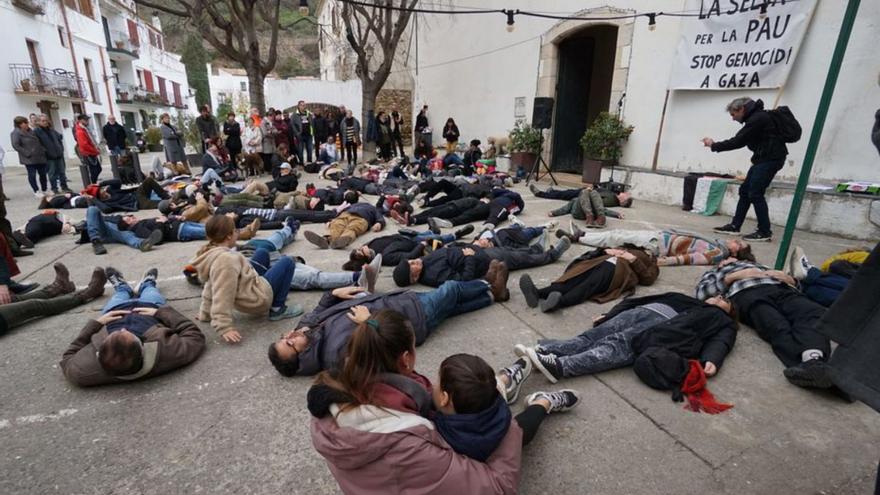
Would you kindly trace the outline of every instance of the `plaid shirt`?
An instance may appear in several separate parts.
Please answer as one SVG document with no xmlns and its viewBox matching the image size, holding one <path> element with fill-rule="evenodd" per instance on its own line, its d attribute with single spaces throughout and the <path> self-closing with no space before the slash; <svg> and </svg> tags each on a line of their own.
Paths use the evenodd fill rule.
<svg viewBox="0 0 880 495">
<path fill-rule="evenodd" d="M 725 284 L 724 280 L 727 275 L 742 270 L 756 268 L 765 271 L 769 269 L 766 266 L 746 261 L 738 261 L 721 267 L 716 267 L 704 273 L 696 287 L 696 298 L 703 301 L 711 297 L 718 296 L 730 297 L 743 290 L 760 285 L 768 285 L 770 284 L 779 285 L 783 283 L 772 277 L 749 278 L 736 281 L 729 286 Z"/>
</svg>

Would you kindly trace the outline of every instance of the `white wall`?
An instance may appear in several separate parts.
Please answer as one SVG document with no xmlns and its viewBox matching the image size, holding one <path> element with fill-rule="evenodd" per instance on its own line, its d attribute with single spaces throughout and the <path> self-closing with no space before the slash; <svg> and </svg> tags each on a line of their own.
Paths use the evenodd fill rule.
<svg viewBox="0 0 880 495">
<path fill-rule="evenodd" d="M 330 81 L 315 79 L 286 79 L 282 80 L 267 80 L 265 86 L 267 107 L 272 107 L 281 109 L 295 106 L 299 100 L 315 103 L 324 103 L 337 105 L 345 105 L 347 109 L 352 110 L 354 115 L 360 116 L 362 109 L 362 88 L 360 80 L 338 81 Z"/>
<path fill-rule="evenodd" d="M 557 21 L 517 16 L 514 33 L 507 33 L 503 16 L 450 16 L 421 14 L 419 32 L 419 74 L 416 78 L 415 105 L 430 104 L 430 124 L 438 129 L 449 115 L 456 119 L 465 140 L 507 132 L 514 124 L 514 97 L 527 96 L 529 120 L 536 87 L 542 37 Z M 876 151 L 867 138 L 880 97 L 878 78 L 877 38 L 880 21 L 880 2 L 862 2 L 841 72 L 812 176 L 827 180 L 843 179 L 880 180 Z M 706 151 L 698 140 L 706 135 L 721 139 L 734 134 L 740 128 L 723 112 L 727 102 L 743 94 L 762 99 L 771 107 L 780 93 L 776 90 L 756 91 L 676 91 L 670 96 L 659 156 L 659 168 L 667 170 L 731 172 L 745 171 L 749 164 L 748 150 L 718 154 Z M 655 31 L 648 31 L 645 18 L 635 20 L 623 118 L 636 127 L 622 160 L 627 165 L 651 168 L 665 93 L 678 41 L 681 19 L 660 17 Z M 790 106 L 805 130 L 803 141 L 790 146 L 790 161 L 780 174 L 783 178 L 794 179 L 798 174 L 843 13 L 843 2 L 820 1 L 778 104 Z M 539 4 L 524 0 L 483 0 L 478 6 L 485 9 L 515 8 L 570 13 L 606 5 L 608 0 L 561 0 Z M 656 0 L 647 5 L 645 1 L 617 0 L 613 7 L 624 9 L 681 12 L 682 0 Z M 470 0 L 449 0 L 444 8 L 474 4 Z M 469 60 L 446 63 L 463 57 Z"/>
</svg>

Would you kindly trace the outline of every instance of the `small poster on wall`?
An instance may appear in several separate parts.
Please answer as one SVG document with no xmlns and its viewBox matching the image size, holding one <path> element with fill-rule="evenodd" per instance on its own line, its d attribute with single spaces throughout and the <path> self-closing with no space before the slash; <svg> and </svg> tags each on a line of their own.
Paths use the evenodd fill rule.
<svg viewBox="0 0 880 495">
<path fill-rule="evenodd" d="M 696 89 L 719 90 L 765 88 L 777 88 L 783 86 L 793 65 L 816 4 L 816 0 L 783 1 L 779 0 L 696 0 L 688 3 L 688 12 L 699 13 L 697 17 L 686 17 L 681 20 L 681 36 L 669 85 L 669 89 Z"/>
<path fill-rule="evenodd" d="M 514 110 L 514 117 L 517 119 L 521 119 L 526 117 L 526 97 L 515 97 Z"/>
</svg>

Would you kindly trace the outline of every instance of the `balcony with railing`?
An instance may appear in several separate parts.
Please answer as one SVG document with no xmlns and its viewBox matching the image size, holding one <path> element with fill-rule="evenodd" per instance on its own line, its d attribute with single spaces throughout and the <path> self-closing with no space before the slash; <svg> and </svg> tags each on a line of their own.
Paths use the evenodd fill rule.
<svg viewBox="0 0 880 495">
<path fill-rule="evenodd" d="M 117 103 L 124 104 L 144 105 L 165 106 L 171 106 L 170 102 L 160 94 L 156 92 L 146 90 L 145 88 L 131 84 L 121 83 L 116 84 Z"/>
<path fill-rule="evenodd" d="M 12 73 L 15 93 L 20 94 L 66 98 L 74 100 L 84 100 L 88 98 L 88 91 L 87 86 L 81 78 L 77 78 L 74 73 L 61 68 L 53 69 L 41 69 L 29 64 L 10 64 L 10 69 Z"/>
<path fill-rule="evenodd" d="M 105 36 L 107 43 L 107 51 L 110 58 L 116 60 L 124 60 L 131 61 L 139 58 L 139 45 L 130 38 L 129 34 L 121 31 L 105 29 Z"/>
<path fill-rule="evenodd" d="M 36 15 L 41 15 L 46 13 L 47 0 L 12 0 L 12 4 L 17 7 L 30 13 Z"/>
</svg>

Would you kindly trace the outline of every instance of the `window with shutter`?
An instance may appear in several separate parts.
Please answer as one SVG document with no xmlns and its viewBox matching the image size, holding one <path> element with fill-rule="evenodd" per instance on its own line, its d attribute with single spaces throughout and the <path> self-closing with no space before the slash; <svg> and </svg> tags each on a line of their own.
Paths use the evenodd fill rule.
<svg viewBox="0 0 880 495">
<path fill-rule="evenodd" d="M 130 19 L 128 19 L 127 22 L 128 27 L 129 39 L 134 46 L 139 46 L 139 41 L 138 28 L 137 23 Z"/>
<path fill-rule="evenodd" d="M 151 72 L 152 71 L 144 70 L 143 73 L 145 87 L 147 91 L 151 92 L 155 92 L 154 85 L 153 76 Z"/>
</svg>

